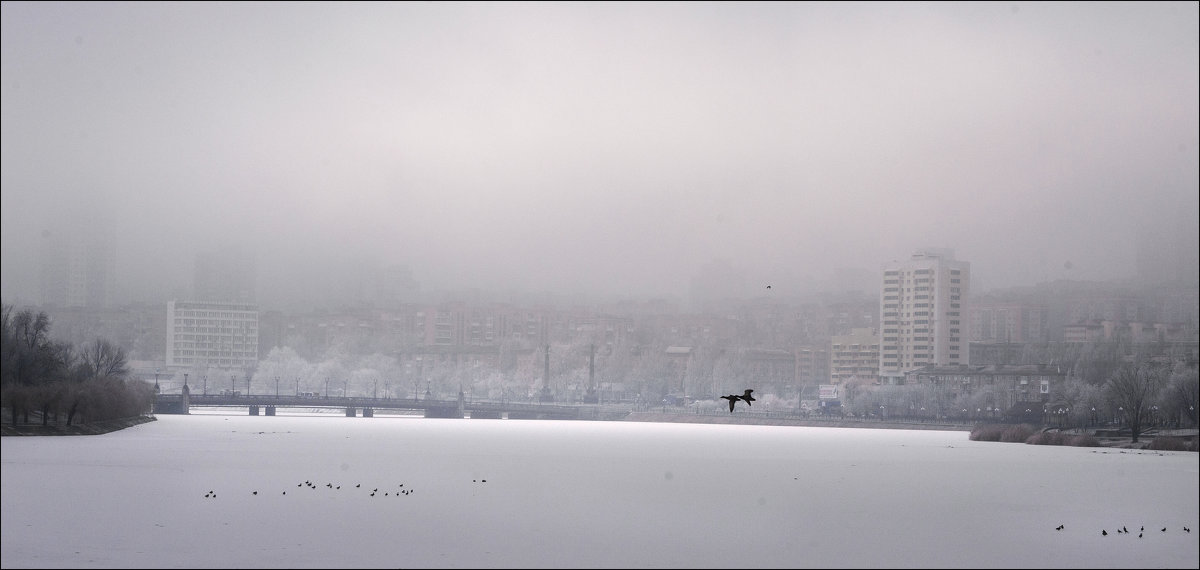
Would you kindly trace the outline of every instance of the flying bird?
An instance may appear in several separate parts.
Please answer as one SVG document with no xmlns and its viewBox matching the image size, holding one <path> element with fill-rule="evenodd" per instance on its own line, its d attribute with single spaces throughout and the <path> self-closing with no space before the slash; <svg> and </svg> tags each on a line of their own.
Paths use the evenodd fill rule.
<svg viewBox="0 0 1200 570">
<path fill-rule="evenodd" d="M 1103 536 L 1107 536 L 1107 531 L 1102 529 L 1102 534 Z"/>
<path fill-rule="evenodd" d="M 721 396 L 722 399 L 727 399 L 729 402 L 730 413 L 734 411 L 735 405 L 738 400 L 746 401 L 747 405 L 753 405 L 750 403 L 756 399 L 751 395 L 754 389 L 746 389 L 743 395 L 737 395 L 733 394 L 725 396 Z"/>
<path fill-rule="evenodd" d="M 1058 525 L 1060 526 L 1056 527 L 1056 530 L 1060 531 L 1063 530 L 1063 529 L 1065 525 Z"/>
</svg>

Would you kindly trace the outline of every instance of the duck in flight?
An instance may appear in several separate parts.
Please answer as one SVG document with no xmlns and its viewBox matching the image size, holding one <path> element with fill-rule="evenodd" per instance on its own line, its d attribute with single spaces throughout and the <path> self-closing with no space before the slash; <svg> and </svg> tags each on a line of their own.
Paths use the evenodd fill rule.
<svg viewBox="0 0 1200 570">
<path fill-rule="evenodd" d="M 752 396 L 753 389 L 746 389 L 743 395 L 739 395 L 733 394 L 725 396 L 721 396 L 722 399 L 727 399 L 729 402 L 729 408 L 731 413 L 734 411 L 735 405 L 738 400 L 744 400 L 748 405 L 752 405 L 751 402 L 756 400 Z"/>
</svg>

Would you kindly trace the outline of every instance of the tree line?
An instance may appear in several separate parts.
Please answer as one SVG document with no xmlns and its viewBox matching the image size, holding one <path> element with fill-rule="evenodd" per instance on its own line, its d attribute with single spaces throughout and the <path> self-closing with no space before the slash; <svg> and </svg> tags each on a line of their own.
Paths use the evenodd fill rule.
<svg viewBox="0 0 1200 570">
<path fill-rule="evenodd" d="M 15 311 L 11 305 L 3 303 L 0 330 L 0 405 L 13 425 L 39 422 L 43 425 L 62 422 L 66 425 L 131 417 L 151 413 L 155 390 L 148 382 L 130 379 L 125 350 L 101 337 L 77 346 L 57 340 L 51 336 L 51 321 L 47 313 L 28 310 Z"/>
</svg>

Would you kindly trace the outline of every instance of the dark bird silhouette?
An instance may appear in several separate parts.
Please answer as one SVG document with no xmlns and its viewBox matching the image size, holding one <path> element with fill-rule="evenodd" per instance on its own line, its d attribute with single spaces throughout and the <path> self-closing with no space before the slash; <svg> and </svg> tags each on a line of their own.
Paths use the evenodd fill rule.
<svg viewBox="0 0 1200 570">
<path fill-rule="evenodd" d="M 1125 533 L 1127 533 L 1129 532 L 1126 527 L 1123 526 L 1122 529 Z M 1144 528 L 1143 526 L 1141 530 L 1144 530 Z"/>
<path fill-rule="evenodd" d="M 1102 534 L 1103 536 L 1107 536 L 1108 532 L 1107 534 L 1106 530 L 1102 530 Z"/>
<path fill-rule="evenodd" d="M 1183 527 L 1183 530 L 1186 532 L 1190 533 L 1190 528 L 1186 527 Z"/>
<path fill-rule="evenodd" d="M 767 285 L 766 287 L 767 289 L 771 289 L 771 285 Z"/>
<path fill-rule="evenodd" d="M 253 495 L 257 495 L 257 491 L 253 491 L 252 493 Z"/>
<path fill-rule="evenodd" d="M 741 399 L 749 405 L 753 405 L 750 403 L 757 400 L 751 395 L 754 390 L 752 389 L 746 389 L 741 397 Z"/>
<path fill-rule="evenodd" d="M 729 410 L 732 414 L 736 403 L 741 397 L 737 395 L 728 395 L 726 396 L 721 396 L 720 398 L 729 400 Z"/>
<path fill-rule="evenodd" d="M 1060 526 L 1056 527 L 1056 530 L 1060 531 L 1063 530 L 1064 526 L 1065 525 L 1058 525 Z"/>
<path fill-rule="evenodd" d="M 1166 527 L 1164 527 L 1160 530 L 1163 532 L 1166 532 Z"/>
<path fill-rule="evenodd" d="M 1143 536 L 1143 535 L 1140 531 L 1139 533 L 1139 538 L 1142 538 Z"/>
</svg>

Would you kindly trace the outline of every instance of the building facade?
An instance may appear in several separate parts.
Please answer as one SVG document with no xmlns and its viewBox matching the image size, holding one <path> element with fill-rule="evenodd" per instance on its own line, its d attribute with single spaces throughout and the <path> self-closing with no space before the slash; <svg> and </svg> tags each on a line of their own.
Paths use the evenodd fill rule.
<svg viewBox="0 0 1200 570">
<path fill-rule="evenodd" d="M 169 301 L 167 307 L 167 320 L 166 365 L 169 369 L 181 370 L 190 369 L 216 369 L 236 372 L 253 371 L 258 365 L 258 336 L 259 320 L 257 306 L 251 304 Z"/>
<path fill-rule="evenodd" d="M 830 363 L 830 379 L 832 384 L 841 384 L 853 378 L 862 379 L 874 379 L 878 377 L 879 371 L 880 346 L 879 337 L 873 328 L 856 328 L 848 335 L 840 335 L 832 337 L 829 351 Z"/>
<path fill-rule="evenodd" d="M 926 366 L 952 366 L 969 363 L 968 326 L 968 305 L 970 274 L 970 263 L 955 259 L 951 249 L 927 249 L 916 251 L 908 261 L 885 264 L 880 295 L 880 383 L 901 384 L 907 371 Z"/>
</svg>

